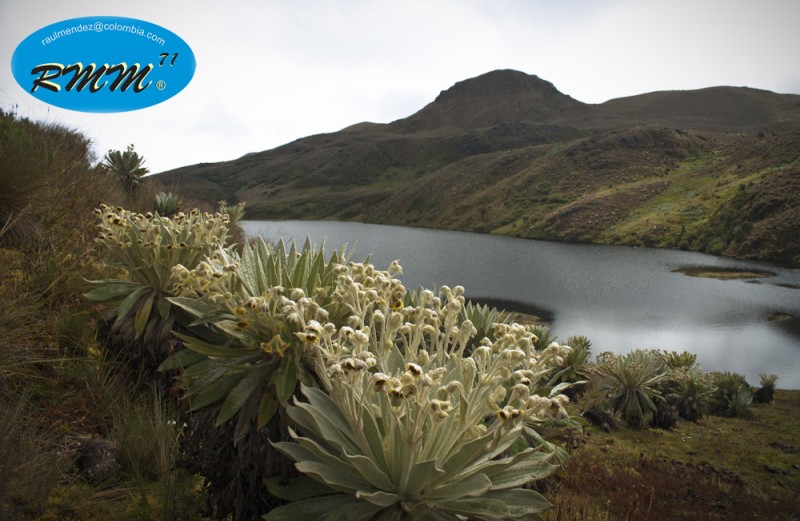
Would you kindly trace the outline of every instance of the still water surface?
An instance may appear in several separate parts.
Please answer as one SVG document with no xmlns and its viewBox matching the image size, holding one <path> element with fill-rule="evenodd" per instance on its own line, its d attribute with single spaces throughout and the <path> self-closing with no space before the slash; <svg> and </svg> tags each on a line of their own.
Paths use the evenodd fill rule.
<svg viewBox="0 0 800 521">
<path fill-rule="evenodd" d="M 589 336 L 594 354 L 606 351 L 625 353 L 636 348 L 656 348 L 694 352 L 706 371 L 734 371 L 744 374 L 751 385 L 759 385 L 759 373 L 777 373 L 780 388 L 800 389 L 800 334 L 797 318 L 774 319 L 778 316 L 800 317 L 800 271 L 763 264 L 682 251 L 547 242 L 481 234 L 334 221 L 246 221 L 242 224 L 248 236 L 260 235 L 269 241 L 294 239 L 301 245 L 307 236 L 330 251 L 346 243 L 355 252 L 351 259 L 359 261 L 370 253 L 376 267 L 383 270 L 396 258 L 404 268 L 403 282 L 408 288 L 464 285 L 468 297 L 504 301 L 508 309 L 540 309 L 550 316 L 552 330 L 562 341 L 572 334 Z M 672 271 L 685 266 L 771 270 L 777 276 L 755 280 L 721 280 L 691 277 Z"/>
</svg>

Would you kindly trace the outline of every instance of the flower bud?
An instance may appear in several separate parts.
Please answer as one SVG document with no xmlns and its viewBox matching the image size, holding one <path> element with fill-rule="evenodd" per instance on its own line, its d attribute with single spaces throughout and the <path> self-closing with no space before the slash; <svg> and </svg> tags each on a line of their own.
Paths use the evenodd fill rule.
<svg viewBox="0 0 800 521">
<path fill-rule="evenodd" d="M 431 401 L 431 407 L 433 411 L 449 411 L 453 409 L 452 403 L 447 400 L 443 400 L 435 399 Z"/>
<path fill-rule="evenodd" d="M 356 315 L 352 315 L 348 317 L 347 321 L 347 325 L 352 328 L 357 328 L 362 326 L 363 324 L 361 318 Z"/>
<path fill-rule="evenodd" d="M 429 372 L 430 377 L 435 381 L 440 381 L 448 369 L 444 367 L 437 367 Z M 423 352 L 427 353 L 428 352 L 422 351 Z"/>
<path fill-rule="evenodd" d="M 384 389 L 390 382 L 390 377 L 383 373 L 376 373 L 372 376 L 372 380 L 375 390 L 380 391 Z"/>
<path fill-rule="evenodd" d="M 360 330 L 355 333 L 353 340 L 354 343 L 360 346 L 366 346 L 369 342 L 369 338 L 368 334 L 363 331 L 365 330 Z"/>
<path fill-rule="evenodd" d="M 448 395 L 452 395 L 456 393 L 463 395 L 464 393 L 464 389 L 463 384 L 459 381 L 455 380 L 448 383 L 446 387 L 446 391 Z"/>
<path fill-rule="evenodd" d="M 391 312 L 389 316 L 389 320 L 388 325 L 389 330 L 397 330 L 403 323 L 403 314 L 396 312 Z"/>
<path fill-rule="evenodd" d="M 398 260 L 393 260 L 387 270 L 387 272 L 391 275 L 402 275 L 403 271 L 401 265 L 400 265 Z"/>
<path fill-rule="evenodd" d="M 334 323 L 328 322 L 323 327 L 323 332 L 325 336 L 330 337 L 336 332 L 336 327 Z"/>
<path fill-rule="evenodd" d="M 404 397 L 400 389 L 391 388 L 388 392 L 389 397 L 391 406 L 395 407 L 399 407 L 402 405 Z"/>
<path fill-rule="evenodd" d="M 421 349 L 417 354 L 417 362 L 421 365 L 425 366 L 424 365 L 428 364 L 430 360 L 430 356 L 427 350 Z"/>
<path fill-rule="evenodd" d="M 414 363 L 407 363 L 406 367 L 406 371 L 407 371 L 415 377 L 418 378 L 422 375 L 422 369 L 418 364 Z"/>
<path fill-rule="evenodd" d="M 400 392 L 404 397 L 415 396 L 418 392 L 418 388 L 416 384 L 412 383 L 408 383 L 400 387 Z"/>
</svg>

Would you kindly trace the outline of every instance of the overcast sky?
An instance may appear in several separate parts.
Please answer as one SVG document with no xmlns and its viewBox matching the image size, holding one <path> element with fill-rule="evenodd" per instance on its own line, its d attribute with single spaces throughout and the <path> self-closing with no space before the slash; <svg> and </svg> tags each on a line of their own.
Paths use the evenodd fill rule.
<svg viewBox="0 0 800 521">
<path fill-rule="evenodd" d="M 496 69 L 514 69 L 539 76 L 579 101 L 591 103 L 658 90 L 693 89 L 720 85 L 745 86 L 800 95 L 800 0 L 339 0 L 186 1 L 0 0 L 0 108 L 7 111 L 18 104 L 21 117 L 60 123 L 82 131 L 94 140 L 97 155 L 134 144 L 154 173 L 194 163 L 234 159 L 249 152 L 269 149 L 308 135 L 335 131 L 361 121 L 386 123 L 413 114 L 456 82 Z M 123 16 L 152 22 L 177 34 L 193 49 L 197 63 L 196 75 L 184 91 L 160 105 L 128 113 L 88 114 L 51 107 L 32 97 L 15 82 L 10 71 L 11 55 L 18 44 L 37 29 L 62 20 L 88 16 Z"/>
</svg>

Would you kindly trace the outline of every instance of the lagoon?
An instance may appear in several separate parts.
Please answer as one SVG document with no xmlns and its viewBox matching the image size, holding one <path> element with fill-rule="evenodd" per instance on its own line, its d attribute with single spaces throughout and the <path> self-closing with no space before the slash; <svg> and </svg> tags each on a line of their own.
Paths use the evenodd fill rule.
<svg viewBox="0 0 800 521">
<path fill-rule="evenodd" d="M 552 329 L 562 342 L 570 335 L 585 335 L 591 340 L 593 355 L 605 351 L 624 353 L 637 348 L 654 348 L 697 353 L 699 362 L 706 371 L 732 371 L 744 374 L 750 384 L 758 386 L 760 373 L 776 373 L 779 387 L 800 390 L 800 271 L 768 264 L 673 250 L 551 242 L 483 234 L 334 221 L 243 221 L 242 226 L 249 237 L 260 235 L 267 241 L 296 240 L 300 246 L 307 236 L 330 251 L 346 243 L 358 262 L 368 254 L 377 268 L 384 269 L 397 258 L 405 270 L 401 279 L 408 288 L 464 285 L 468 298 L 497 302 L 506 308 L 547 317 Z M 692 277 L 674 270 L 689 267 L 774 272 L 772 277 L 731 280 Z"/>
</svg>

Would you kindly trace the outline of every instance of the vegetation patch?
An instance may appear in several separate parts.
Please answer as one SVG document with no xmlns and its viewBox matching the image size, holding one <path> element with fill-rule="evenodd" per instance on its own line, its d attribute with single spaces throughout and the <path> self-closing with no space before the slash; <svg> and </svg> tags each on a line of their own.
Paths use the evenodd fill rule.
<svg viewBox="0 0 800 521">
<path fill-rule="evenodd" d="M 776 390 L 773 403 L 753 406 L 753 419 L 707 416 L 697 422 L 683 421 L 673 430 L 620 428 L 609 433 L 587 423 L 583 436 L 573 441 L 577 446 L 564 468 L 551 479 L 554 508 L 544 516 L 549 520 L 595 519 L 602 520 L 644 519 L 649 520 L 744 520 L 755 519 L 796 520 L 798 499 L 800 495 L 800 454 L 797 450 L 800 439 L 800 392 Z M 589 393 L 577 408 L 586 409 L 598 395 Z"/>
<path fill-rule="evenodd" d="M 696 266 L 694 267 L 684 267 L 673 270 L 673 272 L 682 273 L 689 276 L 704 278 L 712 278 L 720 280 L 728 280 L 749 279 L 766 278 L 775 276 L 775 273 L 763 270 L 711 267 Z"/>
</svg>

